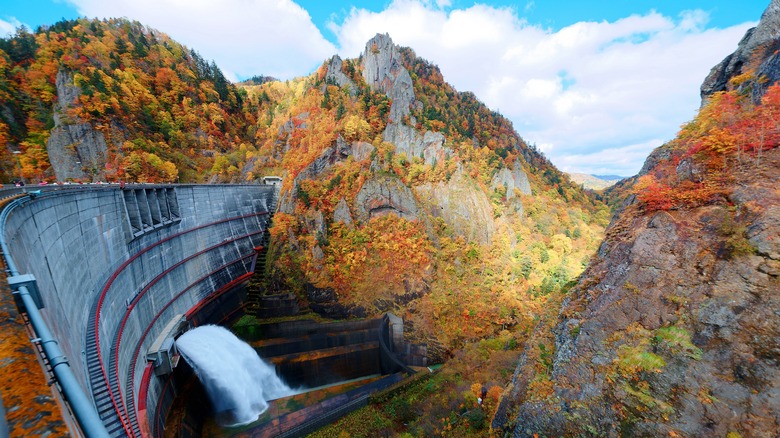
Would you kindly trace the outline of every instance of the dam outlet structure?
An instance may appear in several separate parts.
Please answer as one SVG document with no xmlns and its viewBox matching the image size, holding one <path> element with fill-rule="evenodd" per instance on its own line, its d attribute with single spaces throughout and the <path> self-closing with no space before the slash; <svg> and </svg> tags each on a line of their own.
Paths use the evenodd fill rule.
<svg viewBox="0 0 780 438">
<path fill-rule="evenodd" d="M 204 325 L 186 332 L 176 340 L 177 348 L 193 369 L 205 388 L 221 424 L 225 426 L 238 426 L 250 423 L 258 419 L 259 415 L 266 411 L 270 400 L 295 394 L 295 390 L 286 385 L 276 374 L 275 368 L 262 360 L 251 346 L 238 338 L 230 331 L 220 326 Z"/>
</svg>

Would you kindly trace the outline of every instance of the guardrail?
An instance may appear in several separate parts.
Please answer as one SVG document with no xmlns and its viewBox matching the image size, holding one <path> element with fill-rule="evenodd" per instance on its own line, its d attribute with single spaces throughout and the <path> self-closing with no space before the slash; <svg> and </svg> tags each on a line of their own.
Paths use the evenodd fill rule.
<svg viewBox="0 0 780 438">
<path fill-rule="evenodd" d="M 89 437 L 105 437 L 109 436 L 93 405 L 78 383 L 68 362 L 57 341 L 53 336 L 41 314 L 35 301 L 27 285 L 20 285 L 13 293 L 18 303 L 22 304 L 22 311 L 26 314 L 43 350 L 44 355 L 65 399 L 68 403 L 83 433 Z M 10 254 L 5 237 L 5 224 L 8 217 L 14 208 L 22 205 L 30 199 L 25 197 L 13 200 L 0 212 L 0 245 L 6 265 L 9 278 L 20 274 Z M 11 196 L 23 191 L 16 192 L 15 188 Z"/>
</svg>

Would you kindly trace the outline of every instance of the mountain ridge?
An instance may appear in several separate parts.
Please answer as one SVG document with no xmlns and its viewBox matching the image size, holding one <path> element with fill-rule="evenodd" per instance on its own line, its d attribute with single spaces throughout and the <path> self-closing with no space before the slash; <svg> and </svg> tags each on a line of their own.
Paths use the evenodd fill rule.
<svg viewBox="0 0 780 438">
<path fill-rule="evenodd" d="M 612 186 L 624 178 L 616 175 L 596 175 L 572 172 L 568 172 L 567 174 L 575 184 L 581 184 L 585 189 L 599 190 L 603 190 Z"/>
</svg>

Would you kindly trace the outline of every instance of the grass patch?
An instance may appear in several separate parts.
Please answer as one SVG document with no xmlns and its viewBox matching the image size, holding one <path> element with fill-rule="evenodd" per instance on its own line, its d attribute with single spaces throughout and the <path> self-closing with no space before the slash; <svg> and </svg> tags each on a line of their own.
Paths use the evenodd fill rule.
<svg viewBox="0 0 780 438">
<path fill-rule="evenodd" d="M 665 343 L 674 352 L 680 351 L 685 353 L 689 358 L 696 360 L 700 360 L 702 356 L 702 350 L 694 345 L 691 340 L 691 335 L 686 329 L 676 326 L 671 326 L 667 327 L 662 327 L 655 331 L 654 343 Z"/>
</svg>

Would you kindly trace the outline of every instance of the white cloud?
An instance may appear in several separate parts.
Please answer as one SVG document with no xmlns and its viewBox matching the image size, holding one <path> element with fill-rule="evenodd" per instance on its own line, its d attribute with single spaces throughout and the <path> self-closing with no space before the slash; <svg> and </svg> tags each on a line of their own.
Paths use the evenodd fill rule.
<svg viewBox="0 0 780 438">
<path fill-rule="evenodd" d="M 571 154 L 559 158 L 556 164 L 562 171 L 586 173 L 598 175 L 609 175 L 632 176 L 638 172 L 634 167 L 637 161 L 644 161 L 650 151 L 662 142 L 662 139 L 652 139 L 646 142 L 619 147 L 603 149 L 591 152 Z M 549 153 L 547 149 L 541 148 L 545 153 Z"/>
<path fill-rule="evenodd" d="M 8 17 L 8 21 L 0 19 L 0 37 L 6 37 L 15 34 L 17 28 L 23 25 L 19 20 L 14 17 Z M 27 27 L 29 31 L 29 26 L 24 26 Z"/>
<path fill-rule="evenodd" d="M 217 2 L 206 0 L 67 0 L 77 7 L 80 14 L 90 17 L 126 17 L 166 33 L 179 42 L 197 51 L 207 60 L 213 59 L 226 75 L 233 80 L 259 74 L 269 75 L 284 79 L 307 74 L 336 52 L 335 47 L 325 39 L 313 23 L 308 13 L 291 0 L 221 0 Z"/>
<path fill-rule="evenodd" d="M 382 13 L 353 8 L 341 24 L 331 23 L 330 27 L 337 36 L 341 56 L 358 57 L 368 40 L 377 33 L 389 33 L 396 44 L 412 47 L 417 54 L 440 66 L 446 80 L 462 91 L 472 91 L 490 107 L 499 111 L 513 121 L 516 129 L 527 141 L 540 145 L 554 164 L 572 171 L 630 174 L 637 173 L 650 150 L 675 136 L 680 125 L 694 116 L 699 104 L 699 86 L 711 68 L 734 50 L 745 31 L 756 23 L 747 23 L 725 29 L 705 29 L 708 17 L 704 11 L 685 11 L 677 20 L 655 12 L 631 16 L 612 22 L 580 22 L 556 31 L 530 25 L 512 9 L 478 5 L 465 9 L 438 8 L 425 1 L 395 0 Z"/>
</svg>

